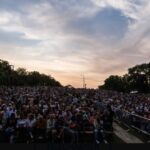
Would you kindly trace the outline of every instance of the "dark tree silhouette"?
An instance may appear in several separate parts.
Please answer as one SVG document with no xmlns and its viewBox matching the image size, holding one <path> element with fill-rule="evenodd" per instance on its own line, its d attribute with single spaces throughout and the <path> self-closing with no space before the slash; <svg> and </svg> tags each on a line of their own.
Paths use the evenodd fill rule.
<svg viewBox="0 0 150 150">
<path fill-rule="evenodd" d="M 150 63 L 145 64 L 137 65 L 133 67 L 128 69 L 128 74 L 126 74 L 122 77 L 120 76 L 116 76 L 112 75 L 105 80 L 104 85 L 98 87 L 102 89 L 113 90 L 125 92 L 129 92 L 135 90 L 139 92 L 145 93 L 149 93 L 150 91 Z"/>
<path fill-rule="evenodd" d="M 0 60 L 0 85 L 11 86 L 61 86 L 61 84 L 52 77 L 44 74 L 40 74 L 40 73 L 36 71 L 30 72 L 26 71 L 26 69 L 24 68 L 19 68 L 16 70 L 13 69 L 12 65 L 10 65 L 8 61 Z"/>
</svg>

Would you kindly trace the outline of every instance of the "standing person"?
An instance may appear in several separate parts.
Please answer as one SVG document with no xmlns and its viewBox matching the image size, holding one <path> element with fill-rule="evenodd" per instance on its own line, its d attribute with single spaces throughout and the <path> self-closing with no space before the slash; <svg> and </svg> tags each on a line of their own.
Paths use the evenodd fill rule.
<svg viewBox="0 0 150 150">
<path fill-rule="evenodd" d="M 97 144 L 105 142 L 104 141 L 104 134 L 103 130 L 104 132 L 103 127 L 103 121 L 99 114 L 97 114 L 94 119 L 94 124 L 93 122 L 94 128 L 94 132 L 95 140 Z"/>
<path fill-rule="evenodd" d="M 47 129 L 46 134 L 47 132 L 48 140 L 50 140 L 52 143 L 53 139 L 54 135 L 53 135 L 55 131 L 54 129 L 55 127 L 55 122 L 56 122 L 54 114 L 52 114 L 48 116 L 47 120 L 46 124 L 47 122 L 47 128 L 46 126 Z"/>
<path fill-rule="evenodd" d="M 58 117 L 55 123 L 56 134 L 55 139 L 57 143 L 59 143 L 64 142 L 64 138 L 63 140 L 64 136 L 64 122 L 63 118 L 58 116 Z"/>
<path fill-rule="evenodd" d="M 17 121 L 16 129 L 17 131 L 17 135 L 16 139 L 17 137 L 17 142 L 20 143 L 27 143 L 29 139 L 29 134 L 27 129 L 28 125 L 26 116 L 24 114 L 20 114 L 20 117 Z"/>
<path fill-rule="evenodd" d="M 15 135 L 16 131 L 15 133 L 16 129 L 16 125 L 17 121 L 15 117 L 15 114 L 12 113 L 10 117 L 9 119 L 8 117 L 7 123 L 5 127 L 5 132 L 8 139 L 9 143 L 14 143 L 15 142 L 14 138 L 15 140 Z"/>
<path fill-rule="evenodd" d="M 103 116 L 104 124 L 105 129 L 109 131 L 111 129 L 112 132 L 113 128 L 113 122 L 114 112 L 112 111 L 111 104 L 110 106 L 108 103 L 107 108 L 104 112 Z"/>
<path fill-rule="evenodd" d="M 27 120 L 27 127 L 30 138 L 30 143 L 34 138 L 34 133 L 33 135 L 34 131 L 34 126 L 36 122 L 36 119 L 35 119 L 33 114 L 29 114 Z"/>
<path fill-rule="evenodd" d="M 46 119 L 44 119 L 42 115 L 39 115 L 35 124 L 35 140 L 38 141 L 42 142 L 43 141 L 46 139 L 46 127 L 47 123 L 46 125 Z"/>
</svg>

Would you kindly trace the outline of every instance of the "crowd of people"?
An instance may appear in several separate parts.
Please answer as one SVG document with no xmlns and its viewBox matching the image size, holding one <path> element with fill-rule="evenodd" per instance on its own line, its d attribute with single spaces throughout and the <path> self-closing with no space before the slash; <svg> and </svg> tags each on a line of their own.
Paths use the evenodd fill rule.
<svg viewBox="0 0 150 150">
<path fill-rule="evenodd" d="M 46 141 L 53 142 L 78 142 L 80 137 L 81 137 L 81 133 L 86 133 L 88 131 L 92 132 L 94 136 L 94 141 L 98 143 L 103 142 L 107 142 L 106 140 L 104 131 L 108 129 L 109 131 L 112 127 L 113 117 L 113 113 L 109 104 L 105 110 L 99 109 L 95 102 L 98 101 L 98 96 L 95 92 L 95 90 L 73 89 L 65 88 L 35 87 L 0 87 L 0 115 L 1 137 L 2 142 L 8 142 L 12 143 L 16 142 L 19 143 L 25 142 L 25 143 Z"/>
<path fill-rule="evenodd" d="M 150 119 L 150 99 L 149 95 L 137 95 L 119 93 L 111 91 L 105 91 L 90 89 L 79 89 L 60 87 L 0 87 L 0 142 L 19 143 L 46 142 L 60 143 L 64 142 L 68 143 L 73 143 L 80 142 L 82 134 L 85 140 L 86 138 L 86 134 L 90 134 L 94 136 L 92 136 L 91 142 L 101 143 L 105 143 L 109 142 L 108 130 L 111 133 L 113 130 L 113 126 L 112 126 L 114 113 L 115 109 L 120 109 L 128 111 L 145 117 Z M 106 102 L 106 107 L 103 107 L 102 102 Z"/>
<path fill-rule="evenodd" d="M 104 105 L 105 104 L 110 103 L 115 115 L 115 120 L 119 120 L 118 121 L 126 126 L 128 126 L 128 128 L 132 128 L 131 127 L 135 129 L 139 132 L 141 132 L 149 136 L 150 136 L 150 96 L 149 94 L 133 93 L 120 93 L 113 91 L 100 91 L 101 99 Z"/>
<path fill-rule="evenodd" d="M 111 102 L 111 105 L 116 109 L 118 109 L 126 111 L 132 114 L 138 115 L 145 118 L 150 119 L 150 95 L 148 94 L 140 94 L 124 93 L 112 91 L 99 91 L 101 100 L 105 102 Z"/>
</svg>

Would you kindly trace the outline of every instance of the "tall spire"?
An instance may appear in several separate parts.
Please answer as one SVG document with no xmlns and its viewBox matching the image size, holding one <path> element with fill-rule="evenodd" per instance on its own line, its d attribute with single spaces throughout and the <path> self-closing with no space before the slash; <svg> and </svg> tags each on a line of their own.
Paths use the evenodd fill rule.
<svg viewBox="0 0 150 150">
<path fill-rule="evenodd" d="M 83 73 L 83 88 L 86 88 L 85 77 Z"/>
</svg>

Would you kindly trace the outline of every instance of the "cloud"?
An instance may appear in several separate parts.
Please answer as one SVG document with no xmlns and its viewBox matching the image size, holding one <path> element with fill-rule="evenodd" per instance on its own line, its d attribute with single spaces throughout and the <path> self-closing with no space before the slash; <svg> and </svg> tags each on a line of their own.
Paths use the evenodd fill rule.
<svg viewBox="0 0 150 150">
<path fill-rule="evenodd" d="M 0 44 L 6 44 L 6 46 L 9 42 L 9 45 L 16 45 L 16 44 L 20 46 L 33 46 L 37 45 L 40 41 L 41 40 L 30 40 L 25 38 L 23 33 L 17 32 L 8 32 L 1 30 L 0 31 Z"/>
<path fill-rule="evenodd" d="M 88 87 L 95 87 L 99 84 L 102 84 L 104 79 L 113 74 L 117 74 L 121 75 L 125 73 L 128 67 L 141 63 L 149 61 L 150 55 L 149 50 L 150 46 L 149 43 L 150 21 L 149 17 L 150 13 L 150 0 L 91 0 L 42 0 L 1 0 L 0 11 L 0 55 L 3 59 L 7 59 L 18 67 L 20 66 L 25 67 L 30 70 L 38 70 L 54 76 L 64 84 L 72 84 L 77 87 L 81 87 L 81 74 L 85 72 L 87 80 Z"/>
<path fill-rule="evenodd" d="M 101 8 L 110 7 L 111 7 L 118 10 L 122 11 L 123 14 L 127 17 L 134 19 L 138 19 L 139 16 L 137 14 L 139 10 L 140 9 L 144 6 L 147 1 L 148 0 L 125 0 L 127 1 L 123 0 L 117 0 L 119 1 L 113 0 L 92 0 L 92 2 L 96 5 Z"/>
<path fill-rule="evenodd" d="M 121 11 L 109 7 L 100 11 L 93 16 L 86 18 L 81 18 L 74 20 L 69 24 L 68 23 L 68 28 L 70 27 L 71 33 L 73 29 L 74 34 L 78 34 L 83 35 L 91 39 L 93 38 L 98 41 L 98 40 L 103 43 L 113 42 L 116 40 L 118 40 L 123 37 L 126 32 L 128 28 L 128 19 L 124 16 L 123 16 Z"/>
</svg>

